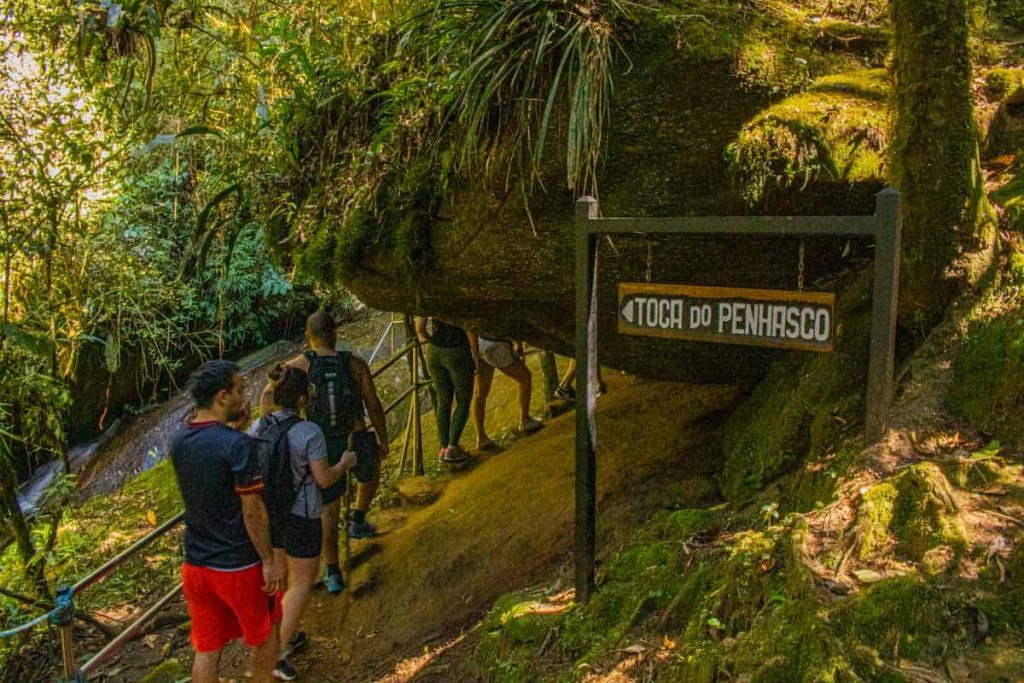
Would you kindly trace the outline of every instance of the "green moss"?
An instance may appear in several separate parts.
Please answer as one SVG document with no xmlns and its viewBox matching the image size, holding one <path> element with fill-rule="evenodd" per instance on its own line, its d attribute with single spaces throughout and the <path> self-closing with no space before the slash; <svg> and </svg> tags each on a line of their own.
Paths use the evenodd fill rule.
<svg viewBox="0 0 1024 683">
<path fill-rule="evenodd" d="M 984 90 L 987 97 L 992 101 L 1003 101 L 1009 96 L 1024 88 L 1024 69 L 995 68 L 987 71 L 984 77 Z"/>
<path fill-rule="evenodd" d="M 896 498 L 893 506 L 891 525 L 900 553 L 914 560 L 921 560 L 927 551 L 940 546 L 947 546 L 960 553 L 968 547 L 966 533 L 955 502 L 949 482 L 935 463 L 918 463 L 902 473 L 896 480 Z"/>
<path fill-rule="evenodd" d="M 884 548 L 890 540 L 890 526 L 892 522 L 894 505 L 897 494 L 896 487 L 889 481 L 872 486 L 862 497 L 857 518 L 857 531 L 859 542 L 858 554 L 861 559 L 865 559 Z"/>
<path fill-rule="evenodd" d="M 778 477 L 802 468 L 809 459 L 823 455 L 840 440 L 843 425 L 862 419 L 870 309 L 869 274 L 864 274 L 839 297 L 836 316 L 838 322 L 833 353 L 823 354 L 795 354 L 775 364 L 767 376 L 728 421 L 723 440 L 725 464 L 721 477 L 722 492 L 735 506 L 748 500 L 760 489 Z M 828 500 L 828 490 L 820 486 L 808 487 L 800 500 L 784 501 L 803 510 L 813 506 L 817 500 Z M 835 463 L 822 463 L 819 468 L 808 474 L 820 482 L 831 483 L 838 473 L 828 468 Z"/>
<path fill-rule="evenodd" d="M 1001 207 L 1004 212 L 1005 220 L 1009 228 L 1018 232 L 1024 232 L 1024 161 L 1018 161 L 1013 170 L 1014 175 L 1011 179 L 991 195 L 992 201 Z M 1018 274 L 1022 273 L 1019 260 L 1022 257 L 1018 254 L 1013 254 L 1018 258 L 1014 272 Z"/>
<path fill-rule="evenodd" d="M 920 578 L 902 577 L 882 581 L 861 591 L 839 607 L 831 617 L 838 631 L 848 644 L 860 643 L 870 648 L 884 659 L 896 656 L 911 659 L 941 653 L 948 634 L 946 629 L 949 616 L 941 594 Z"/>
<path fill-rule="evenodd" d="M 742 129 L 737 138 L 725 151 L 731 174 L 748 204 L 758 204 L 773 195 L 805 187 L 812 182 L 849 183 L 876 183 L 880 186 L 885 174 L 886 113 L 884 100 L 888 85 L 884 70 L 872 70 L 824 78 L 814 82 L 806 92 L 788 98 L 764 111 Z"/>
<path fill-rule="evenodd" d="M 1003 443 L 1018 446 L 1024 444 L 1024 416 L 1020 409 L 1024 395 L 1024 310 L 1015 308 L 994 319 L 973 321 L 969 326 L 953 365 L 954 378 L 948 399 L 951 409 L 979 428 L 991 433 Z M 1020 270 L 1012 270 L 1012 278 L 1020 277 Z"/>
<path fill-rule="evenodd" d="M 176 659 L 168 659 L 153 669 L 141 679 L 141 683 L 174 683 L 187 678 L 187 673 L 183 665 Z"/>
<path fill-rule="evenodd" d="M 830 5 L 829 17 L 823 17 L 821 7 L 768 0 L 758 5 L 756 9 L 726 0 L 675 0 L 659 12 L 659 19 L 673 28 L 677 45 L 690 57 L 700 62 L 727 61 L 732 63 L 739 78 L 749 86 L 777 92 L 789 92 L 801 88 L 810 80 L 821 75 L 868 65 L 882 66 L 888 41 L 887 30 L 883 25 L 886 13 L 862 4 L 863 12 L 841 14 Z"/>
<path fill-rule="evenodd" d="M 1005 608 L 1006 623 L 1024 634 L 1024 540 L 1018 539 L 1008 563 L 1007 570 L 1009 577 L 1010 592 L 1005 598 L 998 600 L 1000 606 Z"/>
<path fill-rule="evenodd" d="M 553 630 L 559 627 L 567 612 L 567 606 L 552 606 L 539 599 L 517 592 L 500 597 L 482 621 L 482 635 L 471 657 L 473 667 L 491 681 L 503 683 L 524 683 L 538 680 L 538 676 L 532 665 L 537 650 Z"/>
<path fill-rule="evenodd" d="M 783 600 L 772 606 L 755 621 L 750 631 L 738 639 L 736 647 L 728 659 L 731 670 L 748 674 L 752 682 L 765 683 L 829 683 L 858 680 L 851 665 L 844 656 L 842 645 L 830 631 L 823 609 L 813 602 L 798 600 Z"/>
</svg>

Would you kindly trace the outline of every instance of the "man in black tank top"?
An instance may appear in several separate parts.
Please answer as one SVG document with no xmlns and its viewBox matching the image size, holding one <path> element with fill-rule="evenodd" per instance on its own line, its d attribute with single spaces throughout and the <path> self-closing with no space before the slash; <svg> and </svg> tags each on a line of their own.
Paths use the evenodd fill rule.
<svg viewBox="0 0 1024 683">
<path fill-rule="evenodd" d="M 358 485 L 348 532 L 349 538 L 363 538 L 377 535 L 377 530 L 365 518 L 378 487 L 379 479 L 379 461 L 388 455 L 389 442 L 384 411 L 376 392 L 368 365 L 356 355 L 336 350 L 336 327 L 334 319 L 326 312 L 318 311 L 309 316 L 306 323 L 306 336 L 310 350 L 285 364 L 308 372 L 314 389 L 307 412 L 307 419 L 317 424 L 325 434 L 329 465 L 337 463 L 348 446 L 349 434 L 366 431 L 366 413 L 376 433 L 377 458 L 361 455 L 353 469 Z M 323 508 L 321 518 L 323 529 L 323 552 L 327 566 L 324 582 L 330 593 L 339 593 L 344 585 L 340 572 L 338 524 L 341 498 L 346 483 L 343 478 L 336 485 L 322 490 Z M 272 407 L 273 383 L 268 383 L 261 399 L 261 410 L 266 415 Z"/>
</svg>

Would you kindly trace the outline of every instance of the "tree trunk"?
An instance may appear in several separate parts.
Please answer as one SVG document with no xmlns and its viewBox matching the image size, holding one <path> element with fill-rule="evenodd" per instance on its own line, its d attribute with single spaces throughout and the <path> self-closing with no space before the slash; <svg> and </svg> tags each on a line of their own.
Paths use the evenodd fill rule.
<svg viewBox="0 0 1024 683">
<path fill-rule="evenodd" d="M 39 598 L 49 598 L 49 591 L 44 572 L 44 563 L 32 561 L 36 554 L 29 527 L 18 505 L 17 498 L 17 476 L 11 462 L 9 450 L 6 443 L 0 445 L 0 518 L 8 524 L 15 538 L 18 555 L 22 562 L 25 578 L 34 588 Z"/>
<path fill-rule="evenodd" d="M 972 72 L 968 44 L 968 10 L 966 0 L 893 0 L 891 7 L 893 38 L 893 73 L 895 85 L 895 132 L 890 151 L 893 181 L 904 197 L 902 282 L 900 300 L 901 326 L 918 339 L 938 321 L 963 279 L 963 271 L 955 268 L 951 276 L 949 266 L 967 252 L 981 252 L 994 238 L 993 215 L 984 192 L 972 95 Z"/>
</svg>

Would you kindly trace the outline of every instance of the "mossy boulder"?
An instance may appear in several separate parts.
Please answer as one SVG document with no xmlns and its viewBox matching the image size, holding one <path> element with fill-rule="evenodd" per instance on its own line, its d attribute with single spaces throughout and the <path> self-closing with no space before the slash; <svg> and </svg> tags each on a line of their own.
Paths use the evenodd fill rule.
<svg viewBox="0 0 1024 683">
<path fill-rule="evenodd" d="M 736 139 L 726 150 L 730 173 L 737 183 L 744 199 L 753 205 L 768 203 L 811 183 L 832 184 L 842 188 L 861 183 L 874 184 L 880 190 L 885 171 L 887 101 L 890 89 L 888 74 L 883 68 L 822 77 L 813 82 L 805 92 L 789 97 L 765 110 L 743 128 Z"/>
<path fill-rule="evenodd" d="M 526 203 L 514 177 L 452 179 L 445 194 L 417 193 L 399 182 L 395 191 L 410 201 L 388 200 L 376 210 L 323 227 L 337 233 L 318 259 L 347 265 L 338 276 L 361 300 L 379 309 L 427 313 L 567 354 L 573 350 L 574 193 L 565 185 L 562 150 L 554 144 Z M 629 57 L 615 67 L 615 86 L 607 149 L 599 176 L 601 211 L 606 216 L 716 215 L 772 212 L 866 214 L 874 210 L 874 193 L 883 183 L 877 155 L 863 153 L 885 142 L 873 125 L 862 126 L 861 115 L 883 110 L 885 102 L 866 96 L 879 80 L 869 75 L 863 88 L 826 80 L 816 84 L 810 99 L 824 101 L 815 124 L 825 127 L 842 151 L 829 151 L 842 176 L 834 182 L 827 172 L 791 185 L 777 206 L 748 205 L 733 178 L 743 163 L 727 161 L 724 151 L 759 116 L 772 92 L 738 74 L 733 51 L 700 62 L 676 30 L 694 23 L 677 16 L 638 21 L 624 47 Z M 642 238 L 623 234 L 600 242 L 598 307 L 601 362 L 611 367 L 669 380 L 749 384 L 762 377 L 769 364 L 787 353 L 770 349 L 697 343 L 617 334 L 617 284 L 642 279 L 649 245 L 653 281 L 791 290 L 797 280 L 797 240 L 775 237 L 687 236 Z M 806 239 L 806 280 L 813 281 L 843 269 L 845 239 Z M 741 21 L 776 22 L 752 11 L 737 12 L 729 2 L 701 2 L 718 8 L 714 16 L 736 14 Z M 786 63 L 794 63 L 794 50 L 776 31 L 770 41 Z M 810 73 L 800 86 L 832 72 L 834 65 Z M 840 138 L 864 128 L 854 150 Z M 813 43 L 814 25 L 810 11 L 800 17 Z M 827 119 L 839 122 L 833 132 Z M 405 222 L 411 212 L 415 225 Z"/>
<path fill-rule="evenodd" d="M 1020 410 L 1024 402 L 1024 309 L 1014 308 L 997 317 L 977 319 L 971 322 L 964 336 L 953 366 L 954 378 L 948 398 L 951 409 L 978 427 L 993 435 L 1003 443 L 1017 447 L 1024 444 L 1024 413 Z M 1015 255 L 1013 259 L 1019 266 L 1010 270 L 1009 279 L 1019 278 L 1023 272 L 1020 256 Z"/>
<path fill-rule="evenodd" d="M 1003 101 L 1024 89 L 1024 69 L 1018 68 L 995 68 L 987 71 L 984 77 L 984 92 L 990 101 Z"/>
<path fill-rule="evenodd" d="M 870 279 L 865 272 L 840 297 L 837 305 L 835 343 L 833 353 L 794 356 L 776 364 L 765 378 L 728 421 L 723 441 L 725 464 L 721 479 L 722 491 L 732 503 L 738 505 L 748 500 L 759 490 L 778 477 L 799 470 L 809 459 L 822 455 L 838 443 L 845 426 L 862 421 L 870 315 Z M 803 500 L 787 501 L 797 508 L 809 508 L 818 500 L 827 500 L 827 493 L 811 486 Z M 813 476 L 820 484 L 822 472 L 816 471 Z"/>
<path fill-rule="evenodd" d="M 532 671 L 531 664 L 537 650 L 548 638 L 550 633 L 562 623 L 569 605 L 553 605 L 539 598 L 519 593 L 503 595 L 496 601 L 483 620 L 481 638 L 472 655 L 472 661 L 477 671 L 486 672 L 488 680 L 504 683 L 516 683 L 537 680 Z"/>
<path fill-rule="evenodd" d="M 904 658 L 914 659 L 929 655 L 936 656 L 940 654 L 948 637 L 950 617 L 945 601 L 938 590 L 919 577 L 900 577 L 885 580 L 867 587 L 836 609 L 831 616 L 837 631 L 849 645 L 862 644 L 884 659 Z"/>
</svg>

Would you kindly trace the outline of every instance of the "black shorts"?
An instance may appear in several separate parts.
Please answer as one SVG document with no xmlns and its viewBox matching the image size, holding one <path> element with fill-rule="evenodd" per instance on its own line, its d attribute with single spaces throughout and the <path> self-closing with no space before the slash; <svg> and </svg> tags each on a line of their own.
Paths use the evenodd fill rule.
<svg viewBox="0 0 1024 683">
<path fill-rule="evenodd" d="M 351 471 L 358 482 L 365 483 L 376 480 L 379 475 L 379 455 L 377 449 L 376 435 L 372 432 L 365 431 L 353 433 L 351 437 L 357 454 L 357 461 L 355 466 Z M 340 438 L 326 437 L 328 465 L 333 466 L 339 462 L 343 453 L 348 449 L 349 437 Z M 335 484 L 321 490 L 323 504 L 329 504 L 340 499 L 344 492 L 346 477 L 342 476 Z"/>
<path fill-rule="evenodd" d="M 289 557 L 304 559 L 320 557 L 322 545 L 322 525 L 319 517 L 309 518 L 289 514 L 277 524 L 271 524 L 271 540 L 274 548 L 283 549 Z"/>
</svg>

